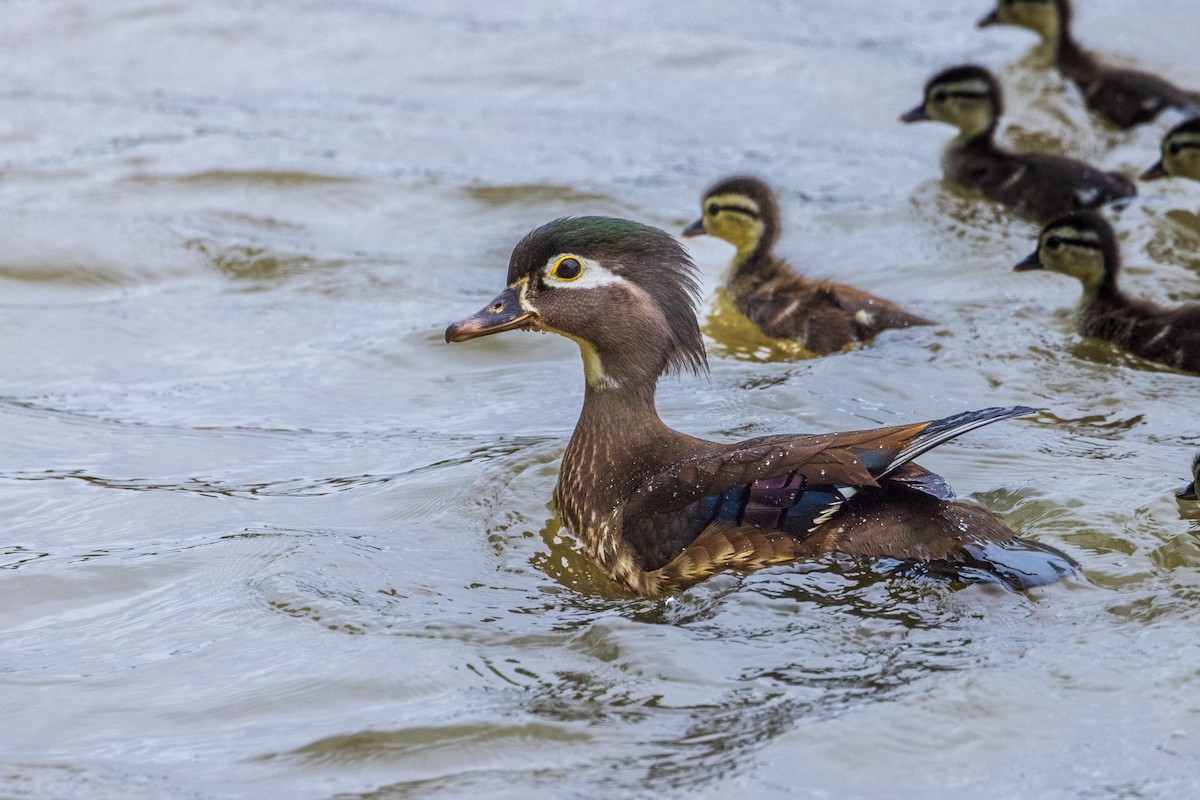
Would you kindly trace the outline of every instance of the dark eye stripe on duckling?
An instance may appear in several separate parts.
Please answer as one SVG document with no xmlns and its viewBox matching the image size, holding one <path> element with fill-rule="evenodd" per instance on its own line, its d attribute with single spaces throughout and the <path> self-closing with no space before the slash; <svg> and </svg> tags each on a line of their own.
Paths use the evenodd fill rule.
<svg viewBox="0 0 1200 800">
<path fill-rule="evenodd" d="M 987 99 L 992 96 L 990 92 L 969 90 L 951 90 L 939 88 L 932 91 L 932 96 L 934 100 L 943 101 L 949 99 Z"/>
<path fill-rule="evenodd" d="M 715 215 L 722 212 L 730 212 L 742 214 L 756 220 L 761 219 L 761 214 L 756 210 L 748 207 L 735 205 L 710 204 L 706 207 L 708 215 Z"/>
<path fill-rule="evenodd" d="M 1059 245 L 1066 244 L 1096 250 L 1103 250 L 1102 244 L 1096 240 L 1078 238 L 1055 235 L 1046 239 L 1043 246 Z"/>
</svg>

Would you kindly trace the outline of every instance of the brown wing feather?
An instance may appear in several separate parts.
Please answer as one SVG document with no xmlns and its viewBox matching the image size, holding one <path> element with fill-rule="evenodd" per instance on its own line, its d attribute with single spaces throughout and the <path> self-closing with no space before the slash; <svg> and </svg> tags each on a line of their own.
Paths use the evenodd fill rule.
<svg viewBox="0 0 1200 800">
<path fill-rule="evenodd" d="M 814 435 L 771 436 L 726 446 L 709 453 L 672 464 L 643 481 L 633 492 L 624 508 L 625 516 L 633 516 L 650 509 L 657 513 L 683 508 L 701 498 L 722 493 L 733 487 L 768 478 L 785 476 L 798 470 L 808 481 L 859 488 L 878 486 L 868 469 L 862 465 L 854 453 L 899 453 L 911 440 L 928 426 L 929 421 L 915 424 L 862 431 Z"/>
<path fill-rule="evenodd" d="M 791 269 L 785 262 L 775 260 L 750 273 L 736 275 L 729 283 L 730 293 L 738 309 L 767 336 L 798 341 L 808 349 L 820 355 L 834 352 L 850 344 L 872 338 L 885 329 L 930 324 L 928 320 L 906 312 L 895 304 L 849 285 L 825 281 L 808 280 Z"/>
</svg>

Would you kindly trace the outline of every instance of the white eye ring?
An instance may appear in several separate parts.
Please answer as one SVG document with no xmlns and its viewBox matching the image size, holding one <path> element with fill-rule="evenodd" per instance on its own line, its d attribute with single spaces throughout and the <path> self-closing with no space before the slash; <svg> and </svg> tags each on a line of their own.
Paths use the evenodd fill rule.
<svg viewBox="0 0 1200 800">
<path fill-rule="evenodd" d="M 583 265 L 579 258 L 575 256 L 567 254 L 557 258 L 549 269 L 549 275 L 556 280 L 564 282 L 570 282 L 578 279 L 583 275 L 584 271 Z"/>
<path fill-rule="evenodd" d="M 591 259 L 570 253 L 559 253 L 548 260 L 543 270 L 545 284 L 557 288 L 586 288 L 624 282 L 623 278 Z M 570 277 L 559 277 L 563 267 L 571 261 L 577 262 L 580 270 Z M 567 275 L 571 274 L 568 268 Z"/>
</svg>

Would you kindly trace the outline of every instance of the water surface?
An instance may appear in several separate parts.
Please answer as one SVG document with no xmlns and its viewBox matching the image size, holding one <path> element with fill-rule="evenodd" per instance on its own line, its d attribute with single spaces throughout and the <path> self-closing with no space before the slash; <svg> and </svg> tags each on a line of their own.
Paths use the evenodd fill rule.
<svg viewBox="0 0 1200 800">
<path fill-rule="evenodd" d="M 1072 89 L 1041 69 L 1027 33 L 972 28 L 984 5 L 946 2 L 666 3 L 513 3 L 23 1 L 5 3 L 0 45 L 0 290 L 0 796 L 19 798 L 384 798 L 665 796 L 1174 798 L 1193 794 L 1200 769 L 1199 512 L 1173 500 L 1196 448 L 1200 379 L 1157 368 L 1075 335 L 1068 311 L 1079 288 L 1060 276 L 1008 272 L 1031 248 L 1032 227 L 941 184 L 936 163 L 949 129 L 896 124 L 934 70 L 968 58 L 996 67 L 1009 91 L 1008 141 L 1073 151 L 1116 169 L 1148 166 L 1170 118 L 1130 134 L 1097 132 Z M 745 340 L 714 343 L 711 379 L 664 382 L 660 410 L 675 427 L 719 438 L 897 423 L 1014 402 L 1047 407 L 1041 416 L 979 431 L 923 460 L 1030 538 L 1062 548 L 1085 566 L 1082 578 L 1026 594 L 900 580 L 824 561 L 716 578 L 670 601 L 633 601 L 613 589 L 562 534 L 547 504 L 583 392 L 578 356 L 569 341 L 514 334 L 447 348 L 445 323 L 481 306 L 501 287 L 510 246 L 530 228 L 563 214 L 614 213 L 677 230 L 695 217 L 703 188 L 730 172 L 757 172 L 778 187 L 786 228 L 779 248 L 809 273 L 853 281 L 943 324 L 884 335 L 873 347 L 799 362 Z M 1133 290 L 1159 299 L 1200 300 L 1200 189 L 1167 181 L 1118 214 Z M 1092 1 L 1078 11 L 1081 39 L 1198 87 L 1193 48 L 1200 12 L 1190 0 Z M 689 239 L 711 299 L 730 247 Z"/>
</svg>

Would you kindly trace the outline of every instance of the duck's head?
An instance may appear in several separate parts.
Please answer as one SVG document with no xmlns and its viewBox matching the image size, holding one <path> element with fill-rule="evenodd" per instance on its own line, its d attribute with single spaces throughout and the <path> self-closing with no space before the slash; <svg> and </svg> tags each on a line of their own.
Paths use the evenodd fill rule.
<svg viewBox="0 0 1200 800">
<path fill-rule="evenodd" d="M 1096 212 L 1080 211 L 1058 219 L 1046 225 L 1040 234 L 1036 251 L 1015 266 L 1013 271 L 1025 271 L 1043 269 L 1070 275 L 1081 281 L 1087 294 L 1115 290 L 1119 264 L 1119 250 L 1115 234 L 1110 224 Z"/>
<path fill-rule="evenodd" d="M 1171 176 L 1185 177 L 1200 181 L 1200 116 L 1181 123 L 1166 134 L 1161 144 L 1161 160 L 1142 174 L 1141 179 L 1150 180 Z"/>
<path fill-rule="evenodd" d="M 681 231 L 684 238 L 708 234 L 726 241 L 738 248 L 734 263 L 742 263 L 757 253 L 769 251 L 778 235 L 778 209 L 773 193 L 767 184 L 757 178 L 746 176 L 735 176 L 721 180 L 705 192 L 702 201 L 702 217 Z"/>
<path fill-rule="evenodd" d="M 932 77 L 926 84 L 923 102 L 900 117 L 902 122 L 938 121 L 957 126 L 962 138 L 970 139 L 983 134 L 991 134 L 1002 111 L 1002 99 L 998 84 L 989 71 L 977 65 L 965 65 L 948 69 Z"/>
<path fill-rule="evenodd" d="M 517 244 L 510 258 L 506 289 L 481 311 L 450 325 L 445 334 L 446 342 L 459 342 L 511 329 L 555 332 L 576 341 L 582 350 L 588 384 L 597 389 L 655 382 L 663 372 L 685 370 L 700 373 L 708 368 L 694 307 L 698 292 L 694 266 L 683 247 L 664 231 L 631 221 L 605 217 L 561 218 L 535 229 Z"/>
<path fill-rule="evenodd" d="M 998 0 L 996 7 L 977 22 L 979 28 L 1000 24 L 1016 25 L 1037 32 L 1045 41 L 1054 41 L 1069 23 L 1071 16 L 1071 8 L 1068 0 Z"/>
<path fill-rule="evenodd" d="M 1199 498 L 1197 493 L 1200 488 L 1200 454 L 1197 454 L 1192 464 L 1193 481 L 1176 493 L 1179 499 L 1195 501 Z"/>
</svg>

